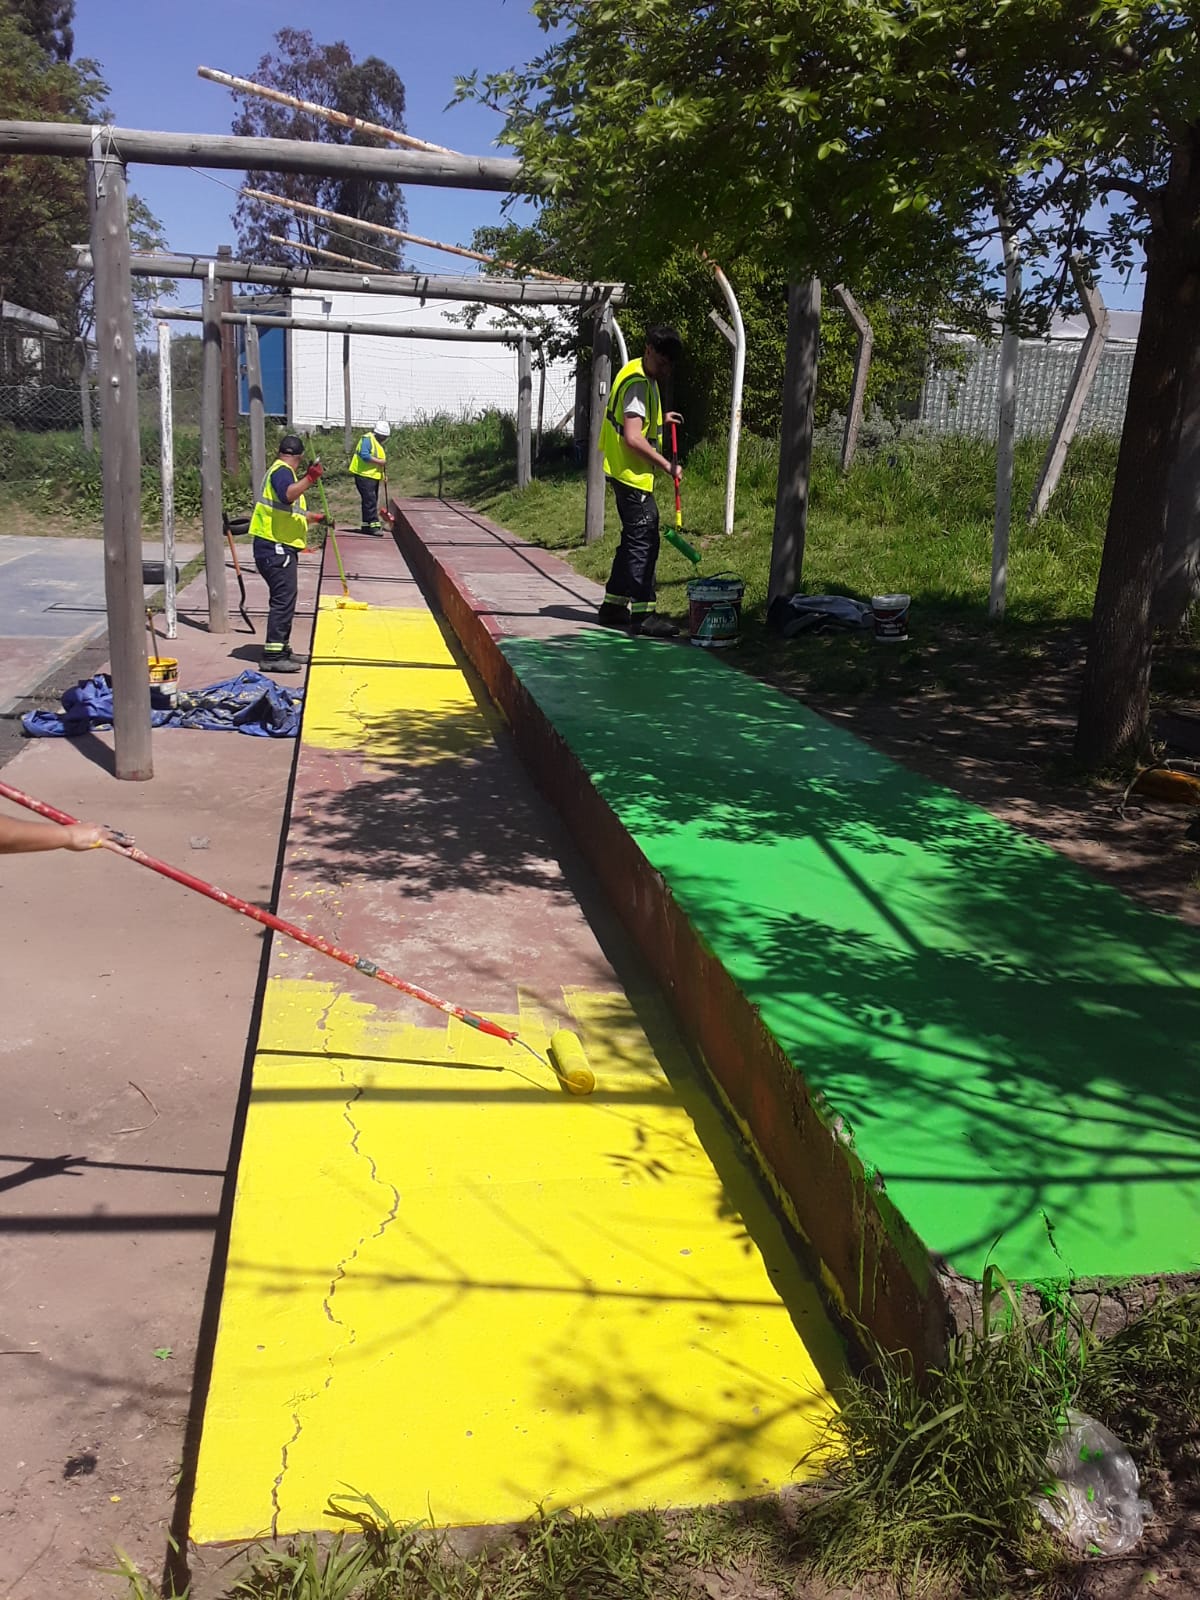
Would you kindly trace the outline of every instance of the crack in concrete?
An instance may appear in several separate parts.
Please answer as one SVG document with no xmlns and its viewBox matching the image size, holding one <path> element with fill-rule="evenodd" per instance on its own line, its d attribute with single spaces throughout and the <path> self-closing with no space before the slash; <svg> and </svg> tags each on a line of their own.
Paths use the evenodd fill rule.
<svg viewBox="0 0 1200 1600">
<path fill-rule="evenodd" d="M 280 1469 L 273 1482 L 271 1492 L 272 1511 L 271 1524 L 271 1538 L 278 1538 L 278 1523 L 281 1512 L 279 1497 L 283 1479 L 287 1470 L 290 1450 L 300 1436 L 302 1424 L 298 1410 L 292 1412 L 294 1431 L 290 1439 L 283 1444 L 281 1451 L 281 1462 Z M 307 1396 L 297 1397 L 297 1403 L 304 1398 L 312 1398 L 311 1394 Z"/>
<path fill-rule="evenodd" d="M 330 1351 L 324 1389 L 328 1390 L 332 1382 L 336 1358 L 340 1351 L 351 1347 L 357 1342 L 357 1330 L 344 1322 L 334 1311 L 332 1302 L 339 1286 L 345 1279 L 352 1264 L 367 1245 L 380 1238 L 398 1215 L 401 1198 L 399 1190 L 392 1184 L 380 1178 L 377 1165 L 370 1153 L 361 1149 L 360 1142 L 363 1131 L 351 1113 L 351 1108 L 364 1096 L 364 1085 L 356 1085 L 342 1111 L 343 1118 L 351 1130 L 350 1148 L 356 1156 L 367 1163 L 372 1183 L 389 1190 L 392 1197 L 390 1209 L 373 1232 L 358 1239 L 349 1253 L 343 1256 L 336 1266 L 323 1302 L 323 1310 L 328 1320 L 346 1331 L 345 1342 Z M 340 1079 L 347 1087 L 344 1069 L 339 1064 L 335 1064 Z"/>
</svg>

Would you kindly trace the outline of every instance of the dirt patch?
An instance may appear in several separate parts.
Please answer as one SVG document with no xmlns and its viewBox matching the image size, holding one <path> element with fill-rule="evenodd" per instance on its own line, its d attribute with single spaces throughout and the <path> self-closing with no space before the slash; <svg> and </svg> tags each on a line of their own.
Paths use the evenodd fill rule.
<svg viewBox="0 0 1200 1600">
<path fill-rule="evenodd" d="M 978 639 L 943 635 L 929 664 L 915 661 L 911 651 L 890 667 L 872 641 L 816 640 L 752 647 L 745 664 L 754 673 L 864 739 L 905 766 L 970 799 L 1154 909 L 1200 927 L 1200 842 L 1187 836 L 1196 811 L 1136 797 L 1119 807 L 1129 774 L 1104 780 L 1086 779 L 1075 766 L 1072 749 L 1084 658 L 1083 630 L 1063 630 L 1030 653 L 999 656 L 980 649 Z M 1163 696 L 1156 703 L 1156 734 L 1168 739 L 1172 754 L 1199 756 L 1190 746 L 1200 735 L 1200 701 L 1184 695 Z M 1185 680 L 1190 661 L 1175 656 L 1165 663 L 1168 677 Z M 867 692 L 853 692 L 866 679 Z"/>
</svg>

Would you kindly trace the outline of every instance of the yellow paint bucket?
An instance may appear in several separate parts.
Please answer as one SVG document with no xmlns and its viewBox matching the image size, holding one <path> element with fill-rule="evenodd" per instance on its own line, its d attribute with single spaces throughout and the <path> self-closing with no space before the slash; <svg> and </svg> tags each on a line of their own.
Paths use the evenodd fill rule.
<svg viewBox="0 0 1200 1600">
<path fill-rule="evenodd" d="M 173 699 L 179 687 L 179 664 L 177 658 L 158 657 L 148 660 L 150 687 L 157 690 L 169 699 Z"/>
</svg>

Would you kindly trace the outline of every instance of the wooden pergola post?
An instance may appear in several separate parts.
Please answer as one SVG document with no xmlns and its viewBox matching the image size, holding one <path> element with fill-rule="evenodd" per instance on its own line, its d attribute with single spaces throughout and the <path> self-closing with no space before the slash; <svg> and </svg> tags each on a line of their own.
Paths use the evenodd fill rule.
<svg viewBox="0 0 1200 1600">
<path fill-rule="evenodd" d="M 245 334 L 252 487 L 253 494 L 257 496 L 265 479 L 267 467 L 265 432 L 265 410 L 258 326 L 247 320 Z"/>
<path fill-rule="evenodd" d="M 779 468 L 768 595 L 768 602 L 797 592 L 801 580 L 805 550 L 813 428 L 813 408 L 818 364 L 821 291 L 820 281 L 814 277 L 788 287 L 788 315 Z"/>
<path fill-rule="evenodd" d="M 132 302 L 126 168 L 107 143 L 105 128 L 93 129 L 86 175 L 95 281 L 95 315 L 101 425 L 105 584 L 113 690 L 115 770 L 117 779 L 139 781 L 153 777 L 149 679 L 146 655 L 140 510 L 141 472 L 135 334 Z"/>
<path fill-rule="evenodd" d="M 222 312 L 215 274 L 211 265 L 204 287 L 202 302 L 203 324 L 201 410 L 201 510 L 210 632 L 219 635 L 230 631 L 226 577 L 220 441 Z"/>
</svg>

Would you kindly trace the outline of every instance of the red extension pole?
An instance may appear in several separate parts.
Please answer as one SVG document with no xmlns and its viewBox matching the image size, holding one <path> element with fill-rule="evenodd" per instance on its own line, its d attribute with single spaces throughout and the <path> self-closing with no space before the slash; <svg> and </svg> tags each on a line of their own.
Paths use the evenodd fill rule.
<svg viewBox="0 0 1200 1600">
<path fill-rule="evenodd" d="M 182 870 L 149 855 L 132 844 L 119 842 L 123 835 L 104 841 L 104 847 L 220 904 L 333 959 L 368 977 L 374 978 L 419 1001 L 459 1020 L 474 1029 L 510 1043 L 519 1042 L 517 1034 L 471 1011 L 444 1000 L 380 968 L 373 961 L 345 950 Z M 0 796 L 61 825 L 75 825 L 79 819 L 0 781 Z"/>
</svg>

